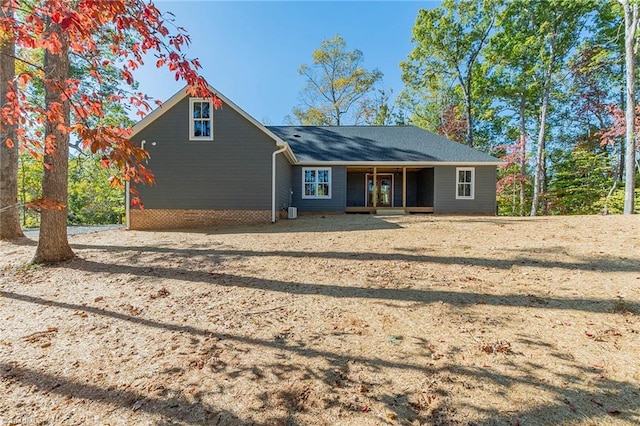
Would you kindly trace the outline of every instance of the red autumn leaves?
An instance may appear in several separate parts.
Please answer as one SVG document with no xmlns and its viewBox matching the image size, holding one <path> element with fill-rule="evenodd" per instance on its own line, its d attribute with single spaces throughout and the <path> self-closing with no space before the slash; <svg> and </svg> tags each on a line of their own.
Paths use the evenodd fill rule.
<svg viewBox="0 0 640 426">
<path fill-rule="evenodd" d="M 151 99 L 145 94 L 134 90 L 134 71 L 144 64 L 144 58 L 154 54 L 156 67 L 167 67 L 176 80 L 185 80 L 191 95 L 212 98 L 217 108 L 221 102 L 210 90 L 206 81 L 198 72 L 200 61 L 186 57 L 182 50 L 191 42 L 183 27 L 173 26 L 171 18 L 161 13 L 150 0 L 81 0 L 77 2 L 62 0 L 39 0 L 30 5 L 12 0 L 3 3 L 0 30 L 17 46 L 19 70 L 0 111 L 0 125 L 17 124 L 20 147 L 39 158 L 43 153 L 50 153 L 56 142 L 55 137 L 44 138 L 42 130 L 45 124 L 53 125 L 61 134 L 69 134 L 81 141 L 81 146 L 89 151 L 103 153 L 103 166 L 116 165 L 123 173 L 111 183 L 121 186 L 124 181 L 152 183 L 154 178 L 150 170 L 139 163 L 149 158 L 147 153 L 129 140 L 130 129 L 103 122 L 106 103 L 116 103 L 133 110 L 140 118 L 151 110 Z M 67 54 L 75 65 L 85 71 L 80 75 L 68 75 L 64 81 L 45 80 L 40 56 L 43 49 L 53 54 Z M 47 103 L 34 100 L 34 86 L 36 82 L 62 92 L 62 102 L 69 102 L 71 109 L 71 121 L 64 119 L 65 109 L 59 102 Z M 17 141 L 7 139 L 4 143 L 11 148 Z M 52 31 L 53 25 L 58 25 L 63 31 Z"/>
</svg>

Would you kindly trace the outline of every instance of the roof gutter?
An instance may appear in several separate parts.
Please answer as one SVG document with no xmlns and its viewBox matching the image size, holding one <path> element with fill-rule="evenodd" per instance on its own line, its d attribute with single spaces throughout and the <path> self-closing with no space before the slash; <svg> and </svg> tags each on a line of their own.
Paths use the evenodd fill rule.
<svg viewBox="0 0 640 426">
<path fill-rule="evenodd" d="M 294 165 L 303 166 L 336 166 L 369 167 L 377 166 L 378 167 L 423 167 L 446 166 L 497 166 L 505 163 L 502 161 L 487 161 L 481 162 L 457 161 L 310 161 L 299 161 Z"/>
<path fill-rule="evenodd" d="M 276 158 L 277 154 L 284 153 L 287 149 L 287 145 L 283 145 L 279 150 L 272 152 L 272 209 L 271 222 L 274 223 L 276 222 Z"/>
</svg>

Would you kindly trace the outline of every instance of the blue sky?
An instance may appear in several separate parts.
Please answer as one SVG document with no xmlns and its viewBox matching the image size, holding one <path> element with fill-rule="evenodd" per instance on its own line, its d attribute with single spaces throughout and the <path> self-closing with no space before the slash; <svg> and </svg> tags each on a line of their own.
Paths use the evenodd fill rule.
<svg viewBox="0 0 640 426">
<path fill-rule="evenodd" d="M 399 64 L 412 50 L 411 31 L 420 8 L 435 8 L 439 2 L 401 1 L 345 1 L 339 2 L 317 1 L 173 1 L 155 0 L 159 10 L 173 12 L 177 25 L 185 27 L 190 35 L 192 43 L 187 52 L 189 57 L 198 57 L 203 66 L 201 73 L 218 90 L 259 121 L 275 125 L 284 124 L 285 118 L 298 103 L 298 96 L 305 82 L 296 72 L 301 63 L 311 63 L 311 53 L 320 46 L 321 41 L 339 34 L 345 39 L 348 49 L 360 49 L 364 55 L 364 66 L 369 69 L 377 68 L 384 73 L 383 87 L 398 93 L 402 87 Z M 184 85 L 176 81 L 166 69 L 155 70 L 155 60 L 149 62 L 135 74 L 141 90 L 154 98 L 166 100 Z"/>
</svg>

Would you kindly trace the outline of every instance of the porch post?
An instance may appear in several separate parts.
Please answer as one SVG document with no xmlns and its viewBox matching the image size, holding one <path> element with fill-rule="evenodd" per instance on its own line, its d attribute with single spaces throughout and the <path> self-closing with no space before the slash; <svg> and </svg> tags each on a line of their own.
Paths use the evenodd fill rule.
<svg viewBox="0 0 640 426">
<path fill-rule="evenodd" d="M 406 183 L 406 167 L 403 167 L 403 184 L 402 189 L 403 193 L 402 197 L 402 205 L 403 209 L 406 209 L 406 196 L 407 192 Z"/>
<path fill-rule="evenodd" d="M 374 167 L 373 170 L 373 208 L 376 208 L 377 206 L 378 191 L 377 184 L 377 167 Z"/>
</svg>

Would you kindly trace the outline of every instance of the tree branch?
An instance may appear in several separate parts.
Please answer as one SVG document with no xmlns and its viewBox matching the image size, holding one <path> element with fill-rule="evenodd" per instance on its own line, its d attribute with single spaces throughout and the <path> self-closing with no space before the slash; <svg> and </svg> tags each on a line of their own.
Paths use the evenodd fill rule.
<svg viewBox="0 0 640 426">
<path fill-rule="evenodd" d="M 14 55 L 6 54 L 1 54 L 7 57 L 9 57 L 21 62 L 34 68 L 40 71 L 44 71 L 44 67 L 38 65 L 31 62 L 27 60 Z"/>
</svg>

